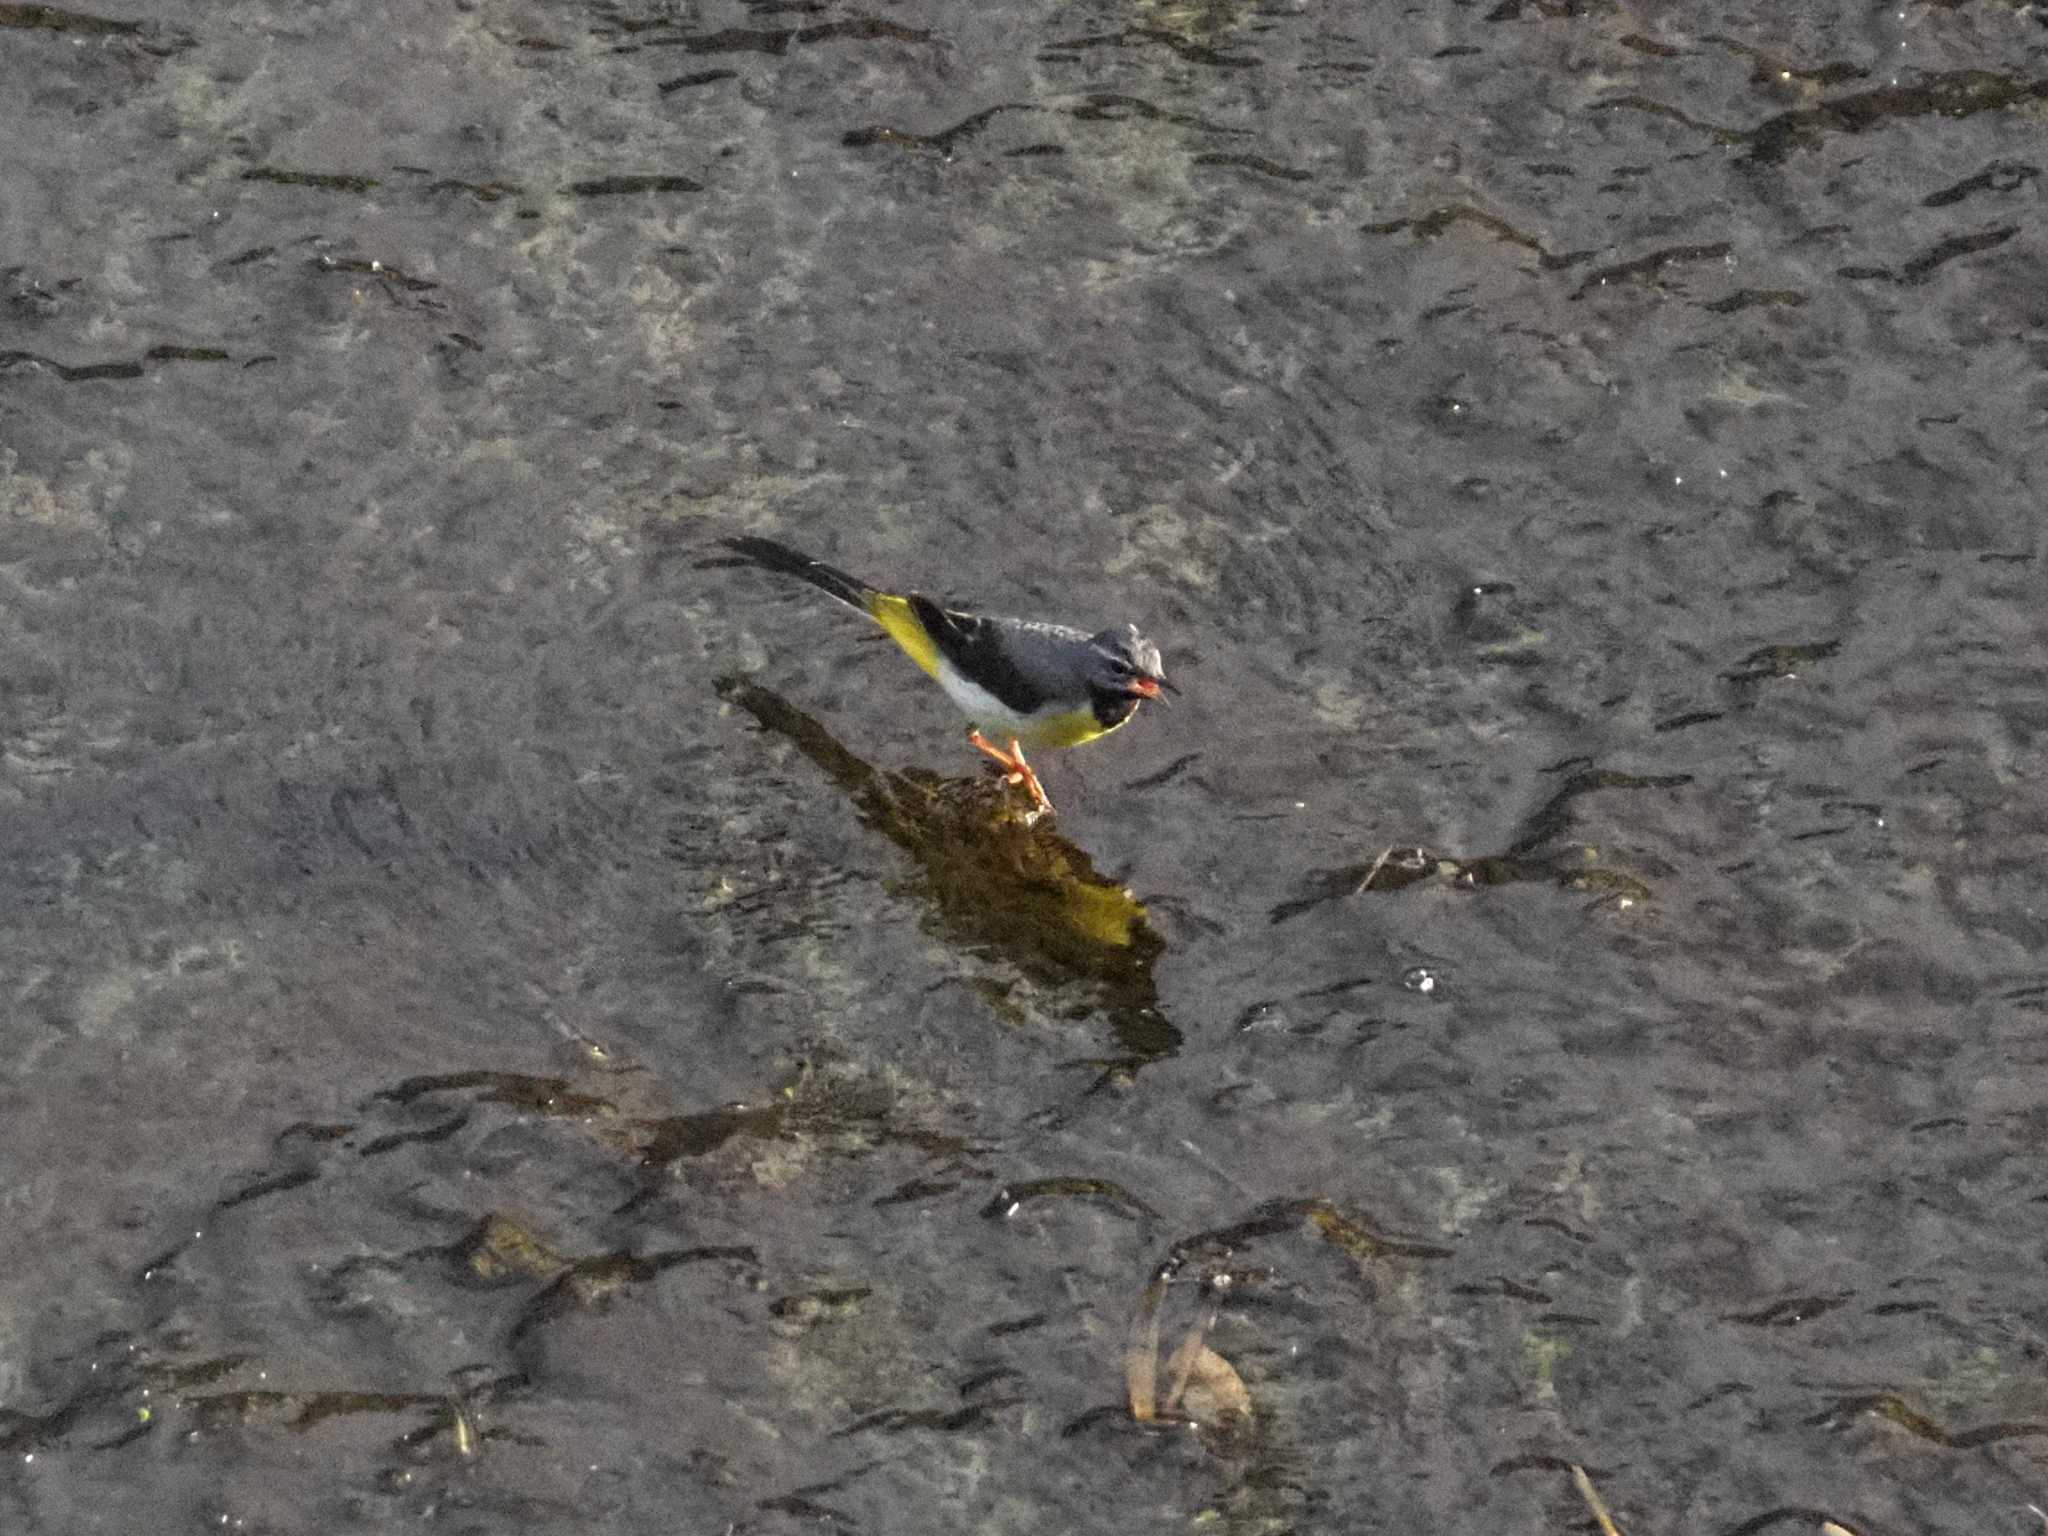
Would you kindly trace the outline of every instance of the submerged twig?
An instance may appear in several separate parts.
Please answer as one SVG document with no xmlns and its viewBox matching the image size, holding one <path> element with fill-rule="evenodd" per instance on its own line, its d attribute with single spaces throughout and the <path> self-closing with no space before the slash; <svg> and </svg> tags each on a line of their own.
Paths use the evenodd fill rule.
<svg viewBox="0 0 2048 1536">
<path fill-rule="evenodd" d="M 1127 1345 L 1125 1359 L 1127 1395 L 1133 1420 L 1141 1423 L 1152 1422 L 1157 1418 L 1157 1377 L 1160 1340 L 1160 1310 L 1169 1283 L 1179 1265 L 1170 1259 L 1158 1268 L 1142 1296 Z"/>
<path fill-rule="evenodd" d="M 1362 893 L 1370 889 L 1375 878 L 1396 850 L 1394 845 L 1387 845 L 1373 862 L 1364 877 L 1358 884 L 1354 894 Z"/>
<path fill-rule="evenodd" d="M 1623 1536 L 1583 1466 L 1575 1463 L 1570 1466 L 1574 1484 L 1598 1524 L 1603 1536 Z"/>
</svg>

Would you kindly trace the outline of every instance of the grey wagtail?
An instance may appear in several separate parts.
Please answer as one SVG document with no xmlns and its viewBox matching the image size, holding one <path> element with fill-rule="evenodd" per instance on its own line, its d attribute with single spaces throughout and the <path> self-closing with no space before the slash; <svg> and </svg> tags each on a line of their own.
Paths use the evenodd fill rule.
<svg viewBox="0 0 2048 1536">
<path fill-rule="evenodd" d="M 888 593 L 777 542 L 757 537 L 734 537 L 720 541 L 756 566 L 803 580 L 874 620 L 920 668 L 932 676 L 970 719 L 969 743 L 999 764 L 1011 784 L 1023 786 L 1034 800 L 1034 815 L 1052 810 L 1041 783 L 1023 756 L 1023 748 L 1065 748 L 1093 740 L 1125 725 L 1143 702 L 1169 691 L 1158 648 L 1129 623 L 1093 634 L 1058 624 L 951 611 L 921 593 Z M 983 731 L 1009 743 L 1005 749 Z"/>
</svg>

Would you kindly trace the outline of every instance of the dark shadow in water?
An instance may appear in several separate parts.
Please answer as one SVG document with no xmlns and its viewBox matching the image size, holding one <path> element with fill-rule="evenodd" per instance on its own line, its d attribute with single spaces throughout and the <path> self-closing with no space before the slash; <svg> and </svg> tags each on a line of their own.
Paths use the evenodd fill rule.
<svg viewBox="0 0 2048 1536">
<path fill-rule="evenodd" d="M 2025 79 L 1989 71 L 1968 69 L 1932 73 L 1913 84 L 1880 87 L 1776 115 L 1742 136 L 1749 146 L 1749 161 L 1767 164 L 1781 163 L 1797 150 L 1816 148 L 1833 134 L 1859 134 L 1897 120 L 1931 116 L 1952 119 L 2048 98 L 2048 81 Z"/>
<path fill-rule="evenodd" d="M 0 351 L 0 376 L 19 368 L 47 370 L 65 382 L 86 382 L 106 380 L 130 380 L 144 377 L 149 363 L 182 362 L 204 363 L 233 361 L 231 355 L 221 348 L 170 344 L 159 344 L 148 349 L 142 360 L 69 365 L 43 354 L 16 350 Z"/>
<path fill-rule="evenodd" d="M 261 182 L 318 190 L 362 193 L 377 189 L 380 184 L 378 179 L 360 175 L 316 172 L 264 166 L 245 170 L 240 179 L 244 181 Z"/>
<path fill-rule="evenodd" d="M 1721 314 L 1737 313 L 1747 309 L 1762 306 L 1794 308 L 1803 307 L 1808 301 L 1808 296 L 1796 290 L 1743 288 L 1716 300 L 1703 302 L 1701 307 L 1709 312 Z"/>
<path fill-rule="evenodd" d="M 568 190 L 575 195 L 585 197 L 630 195 L 643 193 L 698 192 L 703 190 L 703 184 L 689 177 L 667 174 L 616 174 L 572 183 Z"/>
<path fill-rule="evenodd" d="M 732 28 L 712 33 L 645 38 L 640 46 L 680 46 L 692 54 L 755 53 L 781 57 L 792 47 L 839 39 L 923 43 L 934 41 L 930 32 L 872 16 L 858 16 L 797 27 L 753 29 Z"/>
<path fill-rule="evenodd" d="M 65 382 L 81 382 L 114 379 L 124 380 L 141 378 L 145 371 L 142 363 L 130 361 L 77 365 L 67 365 L 41 354 L 16 350 L 0 352 L 0 375 L 20 366 L 28 366 L 50 370 Z"/>
<path fill-rule="evenodd" d="M 1226 53 L 1163 28 L 1132 26 L 1116 32 L 1079 36 L 1046 43 L 1038 62 L 1068 62 L 1081 51 L 1099 48 L 1120 48 L 1154 45 L 1169 49 L 1185 61 L 1216 68 L 1247 69 L 1259 67 L 1260 61 L 1253 57 Z"/>
<path fill-rule="evenodd" d="M 1789 1298 L 1746 1313 L 1723 1314 L 1723 1321 L 1754 1327 L 1793 1327 L 1818 1318 L 1848 1303 L 1854 1293 L 1843 1293 L 1835 1296 L 1804 1296 Z"/>
<path fill-rule="evenodd" d="M 1698 40 L 1703 43 L 1715 45 L 1750 60 L 1752 65 L 1749 81 L 1753 86 L 1782 81 L 1798 81 L 1807 84 L 1830 87 L 1869 77 L 1868 68 L 1846 61 L 1831 61 L 1819 65 L 1805 66 L 1725 35 L 1708 33 Z M 1673 49 L 1667 56 L 1676 56 L 1681 50 Z"/>
<path fill-rule="evenodd" d="M 28 30 L 49 30 L 81 36 L 132 36 L 142 32 L 142 23 L 101 17 L 38 4 L 28 5 L 0 5 L 0 27 Z"/>
<path fill-rule="evenodd" d="M 1597 848 L 1578 843 L 1552 846 L 1571 826 L 1570 806 L 1579 798 L 1597 790 L 1675 788 L 1692 782 L 1690 774 L 1640 776 L 1614 770 L 1581 770 L 1527 818 L 1506 850 L 1499 854 L 1462 860 L 1417 847 L 1391 847 L 1372 861 L 1314 873 L 1304 894 L 1274 906 L 1269 919 L 1277 924 L 1324 904 L 1368 892 L 1392 893 L 1434 876 L 1465 888 L 1533 882 L 1554 884 L 1562 889 L 1593 894 L 1599 902 L 1630 905 L 1649 899 L 1652 889 L 1639 877 L 1604 863 Z"/>
<path fill-rule="evenodd" d="M 1312 173 L 1284 165 L 1263 156 L 1240 153 L 1209 152 L 1195 155 L 1191 163 L 1197 166 L 1239 168 L 1276 179 L 1292 181 L 1307 181 L 1313 179 Z"/>
<path fill-rule="evenodd" d="M 1043 985 L 1082 987 L 1106 1018 L 1127 1060 L 1117 1064 L 1131 1069 L 1178 1053 L 1184 1038 L 1161 1012 L 1154 969 L 1166 946 L 1143 906 L 1127 888 L 1097 871 L 1086 853 L 1044 826 L 1027 826 L 1020 800 L 989 780 L 951 780 L 915 771 L 883 772 L 858 759 L 813 719 L 768 690 L 739 678 L 719 682 L 720 695 L 748 712 L 765 728 L 790 740 L 851 799 L 866 824 L 898 845 L 920 868 L 929 913 L 938 930 L 962 946 L 1007 962 Z"/>
<path fill-rule="evenodd" d="M 871 124 L 845 132 L 840 142 L 849 147 L 884 145 L 950 156 L 958 143 L 983 131 L 996 117 L 1012 113 L 1042 113 L 1062 115 L 1083 123 L 1120 123 L 1134 119 L 1163 123 L 1208 134 L 1242 138 L 1251 130 L 1230 127 L 1192 113 L 1166 110 L 1141 97 L 1125 93 L 1092 92 L 1070 105 L 1040 105 L 1022 102 L 1004 102 L 979 110 L 944 129 L 924 134 L 883 124 Z M 1206 153 L 1195 156 L 1193 164 L 1241 167 L 1286 180 L 1310 180 L 1312 174 L 1254 155 Z M 1050 152 L 1054 146 L 1030 146 L 1037 153 Z"/>
<path fill-rule="evenodd" d="M 1498 216 L 1469 204 L 1444 204 L 1434 208 L 1422 215 L 1360 225 L 1361 233 L 1384 235 L 1408 231 L 1418 240 L 1434 239 L 1458 225 L 1469 224 L 1492 236 L 1498 241 L 1527 249 L 1536 255 L 1540 269 L 1547 271 L 1564 270 L 1588 260 L 1598 252 L 1591 250 L 1552 252 L 1539 239 Z"/>
<path fill-rule="evenodd" d="M 1749 129 L 1735 129 L 1700 120 L 1671 105 L 1639 94 L 1626 94 L 1594 103 L 1598 110 L 1627 108 L 1663 117 L 1704 134 L 1723 146 L 1747 148 L 1746 163 L 1770 165 L 1785 163 L 1795 152 L 1818 148 L 1834 135 L 1857 135 L 1892 122 L 1932 116 L 1951 120 L 2048 98 L 2048 80 L 2032 80 L 1989 71 L 1967 69 L 1932 73 L 1913 84 L 1885 86 L 1782 112 Z"/>
<path fill-rule="evenodd" d="M 884 125 L 871 125 L 847 131 L 842 137 L 841 143 L 852 148 L 886 143 L 908 149 L 949 155 L 956 143 L 978 133 L 998 115 L 1015 112 L 1035 112 L 1043 109 L 1025 103 L 1000 103 L 980 110 L 944 129 L 928 134 L 921 134 Z"/>
<path fill-rule="evenodd" d="M 628 1290 L 651 1283 L 668 1270 L 683 1265 L 703 1263 L 735 1264 L 751 1268 L 759 1262 L 755 1249 L 745 1245 L 710 1245 L 640 1254 L 623 1251 L 600 1254 L 575 1260 L 526 1303 L 511 1329 L 507 1344 L 517 1350 L 540 1326 L 568 1314 L 604 1306 Z"/>
<path fill-rule="evenodd" d="M 1593 271 L 1571 296 L 1575 300 L 1607 286 L 1656 279 L 1663 269 L 1674 264 L 1726 260 L 1732 248 L 1728 241 L 1665 247 L 1634 259 Z"/>
<path fill-rule="evenodd" d="M 1128 93 L 1091 92 L 1078 104 L 1064 110 L 1078 122 L 1122 122 L 1134 118 L 1157 121 L 1219 135 L 1235 137 L 1249 137 L 1251 130 L 1229 126 L 1190 112 L 1166 109 L 1144 98 Z"/>
<path fill-rule="evenodd" d="M 702 86 L 726 80 L 739 78 L 738 72 L 727 67 L 695 72 L 661 82 L 658 87 L 659 94 L 666 96 L 680 90 Z"/>
<path fill-rule="evenodd" d="M 363 1159 L 404 1146 L 433 1143 L 467 1128 L 474 1106 L 502 1105 L 517 1115 L 561 1120 L 618 1154 L 644 1178 L 641 1189 L 614 1214 L 625 1214 L 660 1192 L 666 1172 L 680 1161 L 707 1157 L 732 1143 L 804 1141 L 816 1148 L 905 1146 L 935 1162 L 940 1176 L 990 1177 L 976 1160 L 987 1150 L 969 1139 L 907 1120 L 898 1113 L 891 1096 L 805 1065 L 764 1092 L 760 1103 L 678 1113 L 666 1085 L 642 1069 L 605 1066 L 583 1081 L 483 1070 L 411 1078 L 371 1097 L 367 1109 L 422 1104 L 428 1117 L 418 1127 L 375 1135 L 353 1149 Z M 562 1261 L 511 1218 L 493 1218 L 451 1249 L 437 1248 L 404 1257 L 449 1262 L 487 1284 L 506 1274 L 539 1274 Z M 239 1199 L 312 1181 L 296 1161 L 284 1174 L 267 1173 L 241 1192 Z M 448 1115 L 444 1095 L 454 1095 L 470 1108 Z M 176 1260 L 178 1248 L 151 1261 L 159 1269 Z"/>
<path fill-rule="evenodd" d="M 2005 225 L 1971 234 L 1947 237 L 1895 269 L 1871 265 L 1849 265 L 1837 269 L 1836 275 L 1847 279 L 1888 281 L 1904 286 L 1918 286 L 1929 281 L 1940 268 L 1957 259 L 1999 247 L 2021 231 L 2019 225 Z"/>
<path fill-rule="evenodd" d="M 194 40 L 189 36 L 148 22 L 113 18 L 41 4 L 8 4 L 0 4 L 0 28 L 61 33 L 76 39 L 128 39 L 150 53 L 163 56 L 194 47 Z"/>
<path fill-rule="evenodd" d="M 1973 175 L 1922 198 L 1921 206 L 1931 208 L 1950 206 L 1983 192 L 2005 193 L 2017 190 L 2026 183 L 2038 178 L 2041 173 L 2038 167 L 2023 162 L 1995 160 Z"/>
<path fill-rule="evenodd" d="M 2025 1421 L 2005 1421 L 1964 1429 L 1949 1429 L 1913 1407 L 1896 1393 L 1883 1392 L 1841 1398 L 1806 1421 L 1809 1426 L 1842 1427 L 1864 1415 L 1886 1419 L 1921 1439 L 1948 1449 L 1974 1449 L 2012 1439 L 2048 1437 L 2048 1423 Z"/>
<path fill-rule="evenodd" d="M 1160 1214 L 1113 1180 L 1084 1176 L 1063 1176 L 1013 1182 L 1002 1186 L 979 1213 L 986 1219 L 1009 1219 L 1034 1202 L 1059 1199 L 1087 1199 L 1097 1201 L 1125 1219 L 1141 1217 L 1157 1220 Z"/>
<path fill-rule="evenodd" d="M 1437 1245 L 1385 1236 L 1344 1213 L 1325 1197 L 1276 1199 L 1260 1205 L 1245 1219 L 1226 1227 L 1193 1234 L 1174 1243 L 1159 1271 L 1169 1278 L 1190 1263 L 1228 1259 L 1252 1242 L 1265 1237 L 1291 1235 L 1305 1226 L 1360 1264 L 1387 1257 L 1449 1259 L 1452 1251 Z"/>
</svg>

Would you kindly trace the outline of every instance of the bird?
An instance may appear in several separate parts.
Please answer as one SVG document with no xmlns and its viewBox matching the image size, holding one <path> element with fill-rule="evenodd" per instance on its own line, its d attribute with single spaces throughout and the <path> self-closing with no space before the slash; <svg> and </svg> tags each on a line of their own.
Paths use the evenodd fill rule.
<svg viewBox="0 0 2048 1536">
<path fill-rule="evenodd" d="M 1038 777 L 1024 757 L 1024 747 L 1060 749 L 1092 741 L 1126 725 L 1142 703 L 1179 691 L 1165 679 L 1160 649 L 1129 623 L 1092 633 L 1061 624 L 955 611 L 918 592 L 887 592 L 772 539 L 742 535 L 719 541 L 755 567 L 800 579 L 874 621 L 968 715 L 970 745 L 996 762 L 1009 784 L 1022 787 L 1032 799 L 1031 821 L 1053 809 Z"/>
</svg>

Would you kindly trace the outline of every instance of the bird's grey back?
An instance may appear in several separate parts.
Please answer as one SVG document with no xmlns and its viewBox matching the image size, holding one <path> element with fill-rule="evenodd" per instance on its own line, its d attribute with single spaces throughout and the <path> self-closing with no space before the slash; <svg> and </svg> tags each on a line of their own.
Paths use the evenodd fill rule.
<svg viewBox="0 0 2048 1536">
<path fill-rule="evenodd" d="M 1081 690 L 1089 674 L 1093 640 L 1087 632 L 1065 625 L 1006 617 L 991 617 L 984 621 L 1002 634 L 1004 647 L 1017 671 L 1043 694 L 1060 697 L 1072 697 Z"/>
<path fill-rule="evenodd" d="M 1089 641 L 1081 631 L 1031 621 L 971 615 L 944 608 L 924 595 L 912 592 L 905 597 L 944 658 L 1013 711 L 1029 714 L 1056 700 L 1070 697 Z"/>
</svg>

